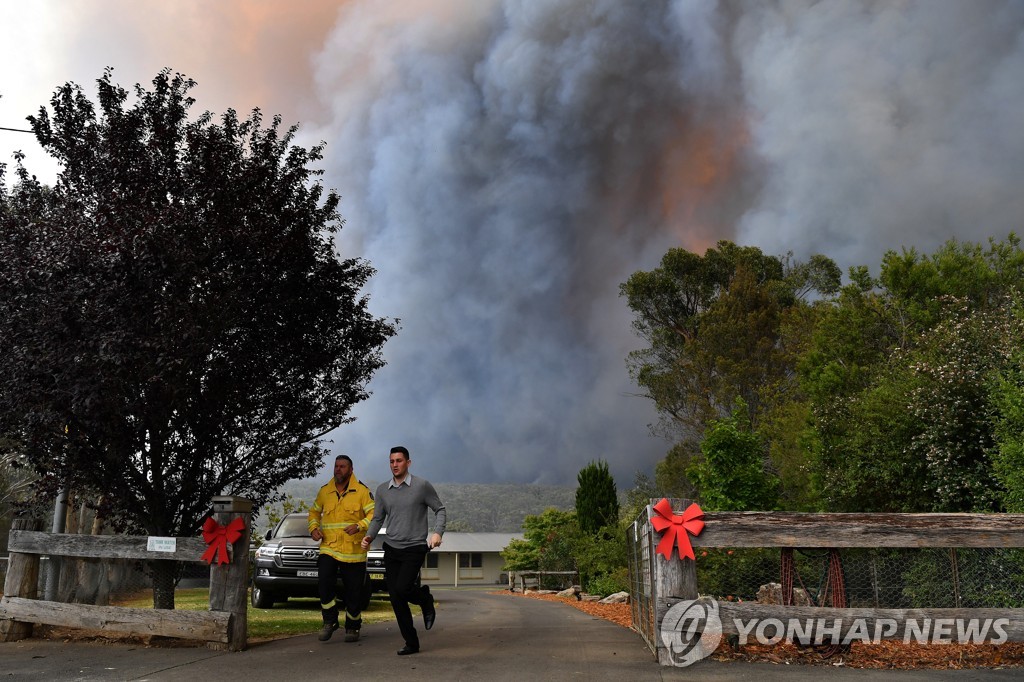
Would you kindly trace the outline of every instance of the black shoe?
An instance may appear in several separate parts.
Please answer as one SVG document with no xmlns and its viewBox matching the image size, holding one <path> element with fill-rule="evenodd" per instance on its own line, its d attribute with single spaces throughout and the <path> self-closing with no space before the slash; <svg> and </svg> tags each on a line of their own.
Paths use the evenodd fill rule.
<svg viewBox="0 0 1024 682">
<path fill-rule="evenodd" d="M 344 641 L 349 643 L 358 641 L 360 637 L 360 631 L 357 629 L 346 629 Z"/>
<path fill-rule="evenodd" d="M 424 623 L 425 630 L 430 630 L 434 623 L 436 616 L 436 609 L 434 604 L 434 600 L 428 588 L 425 588 L 425 594 L 429 600 L 428 604 L 421 607 Z"/>
<path fill-rule="evenodd" d="M 436 608 L 431 604 L 429 607 L 423 607 L 423 614 L 424 626 L 426 630 L 430 630 L 434 623 L 436 616 Z"/>
<path fill-rule="evenodd" d="M 399 650 L 396 654 L 400 656 L 415 654 L 419 652 L 419 647 L 411 647 L 407 645 Z"/>
<path fill-rule="evenodd" d="M 338 629 L 339 627 L 338 623 L 324 623 L 324 624 L 317 638 L 321 641 L 325 641 L 329 640 L 332 636 L 334 631 Z"/>
</svg>

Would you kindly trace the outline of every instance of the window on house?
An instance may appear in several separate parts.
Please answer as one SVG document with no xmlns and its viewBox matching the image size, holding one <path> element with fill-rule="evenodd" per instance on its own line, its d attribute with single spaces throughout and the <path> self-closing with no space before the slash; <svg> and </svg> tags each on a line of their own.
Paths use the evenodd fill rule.
<svg viewBox="0 0 1024 682">
<path fill-rule="evenodd" d="M 482 568 L 482 553 L 461 553 L 459 556 L 459 568 Z"/>
<path fill-rule="evenodd" d="M 437 553 L 433 552 L 429 552 L 426 556 L 425 568 L 430 569 L 437 569 L 439 565 L 438 562 L 439 557 Z"/>
</svg>

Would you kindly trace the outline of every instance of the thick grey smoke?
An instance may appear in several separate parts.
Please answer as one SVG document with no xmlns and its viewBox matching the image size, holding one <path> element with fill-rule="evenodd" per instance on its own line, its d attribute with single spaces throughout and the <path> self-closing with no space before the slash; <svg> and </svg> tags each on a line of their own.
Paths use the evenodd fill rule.
<svg viewBox="0 0 1024 682">
<path fill-rule="evenodd" d="M 877 264 L 881 251 L 908 245 L 927 253 L 951 237 L 981 241 L 1024 228 L 1024 194 L 1018 189 L 1024 165 L 1024 137 L 1019 132 L 1024 96 L 1024 3 L 921 0 L 914 2 L 794 2 L 773 6 L 750 2 L 733 35 L 732 46 L 743 67 L 744 96 L 752 133 L 752 149 L 764 161 L 764 186 L 759 199 L 739 224 L 738 239 L 763 245 L 768 251 L 824 252 L 845 263 Z"/>
<path fill-rule="evenodd" d="M 828 254 L 844 265 L 877 263 L 883 249 L 909 245 L 926 251 L 953 236 L 977 240 L 1018 228 L 1024 209 L 1018 186 L 1024 158 L 1018 120 L 1024 102 L 1023 3 L 903 2 L 775 3 L 448 0 L 433 2 L 354 2 L 346 6 L 317 63 L 317 85 L 334 121 L 323 133 L 332 145 L 330 176 L 345 194 L 346 238 L 380 269 L 371 291 L 377 311 L 402 318 L 403 332 L 386 348 L 389 364 L 373 383 L 375 395 L 337 436 L 336 449 L 383 458 L 390 444 L 410 445 L 419 471 L 440 480 L 569 481 L 590 458 L 606 458 L 623 486 L 637 469 L 648 471 L 668 446 L 647 434 L 652 408 L 632 393 L 623 358 L 636 343 L 617 286 L 634 270 L 653 267 L 668 245 L 700 249 L 723 237 L 761 246 L 770 253 Z"/>
<path fill-rule="evenodd" d="M 380 271 L 371 287 L 375 309 L 401 318 L 403 330 L 386 350 L 389 364 L 373 383 L 374 397 L 359 413 L 359 422 L 338 432 L 337 449 L 386 458 L 387 446 L 402 442 L 421 455 L 420 470 L 441 480 L 494 480 L 568 483 L 590 459 L 607 458 L 624 484 L 664 453 L 667 444 L 650 436 L 647 426 L 655 417 L 649 403 L 635 396 L 623 360 L 637 342 L 617 287 L 635 268 L 653 265 L 670 244 L 701 248 L 740 215 L 725 201 L 701 217 L 694 187 L 672 187 L 671 180 L 691 174 L 711 191 L 720 189 L 698 164 L 735 164 L 731 150 L 738 122 L 728 114 L 735 107 L 714 84 L 727 70 L 699 52 L 721 52 L 712 4 L 685 11 L 694 35 L 684 30 L 678 8 L 671 3 L 573 2 L 486 2 L 461 0 L 414 7 L 357 2 L 347 8 L 318 63 L 318 85 L 332 105 L 336 124 L 324 135 L 333 145 L 331 176 L 343 190 L 346 232 Z"/>
<path fill-rule="evenodd" d="M 358 421 L 335 432 L 335 449 L 354 455 L 361 475 L 383 479 L 388 446 L 403 442 L 414 452 L 414 470 L 438 481 L 570 482 L 589 460 L 605 457 L 623 488 L 636 470 L 649 471 L 669 445 L 647 432 L 656 415 L 626 375 L 624 357 L 638 345 L 617 286 L 636 270 L 653 268 L 670 245 L 700 250 L 723 238 L 760 246 L 770 253 L 828 254 L 844 265 L 877 264 L 883 250 L 907 245 L 927 253 L 952 236 L 977 241 L 1021 229 L 1024 213 L 1024 137 L 1019 133 L 1024 91 L 1024 3 L 1012 0 L 767 1 L 657 0 L 314 0 L 287 4 L 272 0 L 100 0 L 78 3 L 40 1 L 0 9 L 0 25 L 16 27 L 0 46 L 0 124 L 17 126 L 66 79 L 91 87 L 108 64 L 120 83 L 146 82 L 163 66 L 196 78 L 198 109 L 260 108 L 304 124 L 303 141 L 327 140 L 327 184 L 343 193 L 341 251 L 369 258 L 379 271 L 369 290 L 376 313 L 401 318 L 403 330 L 385 349 L 389 363 L 372 382 L 373 397 L 357 408 Z M 3 161 L 24 142 L 17 132 L 0 138 Z"/>
</svg>

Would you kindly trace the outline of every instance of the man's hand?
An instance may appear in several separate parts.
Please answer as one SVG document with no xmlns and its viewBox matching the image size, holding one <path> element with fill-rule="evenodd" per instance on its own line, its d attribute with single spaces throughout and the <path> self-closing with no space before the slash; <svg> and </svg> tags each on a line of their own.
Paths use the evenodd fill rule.
<svg viewBox="0 0 1024 682">
<path fill-rule="evenodd" d="M 369 537 L 365 537 L 361 540 L 360 544 L 361 548 L 365 550 L 370 546 L 371 540 Z"/>
<path fill-rule="evenodd" d="M 319 528 L 315 528 L 311 533 L 311 537 L 316 541 L 320 542 L 323 538 L 323 534 Z"/>
<path fill-rule="evenodd" d="M 441 535 L 435 532 L 431 534 L 430 538 L 428 540 L 428 546 L 432 549 L 440 546 L 442 541 Z"/>
<path fill-rule="evenodd" d="M 345 533 L 349 535 L 353 535 L 358 533 L 360 529 L 358 524 L 351 524 L 343 529 Z"/>
</svg>

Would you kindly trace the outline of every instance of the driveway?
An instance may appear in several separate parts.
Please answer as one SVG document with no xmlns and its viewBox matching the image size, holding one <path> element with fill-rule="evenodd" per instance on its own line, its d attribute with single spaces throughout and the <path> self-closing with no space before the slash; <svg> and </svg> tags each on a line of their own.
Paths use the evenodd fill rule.
<svg viewBox="0 0 1024 682">
<path fill-rule="evenodd" d="M 750 680 L 760 682 L 779 680 L 885 680 L 1017 680 L 1022 670 L 980 671 L 886 671 L 703 661 L 686 669 L 660 667 L 636 633 L 563 604 L 467 589 L 437 590 L 438 614 L 434 629 L 424 633 L 417 617 L 422 649 L 416 656 L 395 656 L 402 643 L 394 622 L 366 625 L 360 642 L 346 645 L 340 633 L 326 643 L 317 642 L 315 633 L 254 645 L 245 652 L 234 653 L 195 648 L 168 648 L 34 640 L 0 644 L 0 680 L 183 680 L 243 679 L 247 682 L 313 682 L 319 680 L 484 680 L 491 682 L 530 680 Z"/>
</svg>

